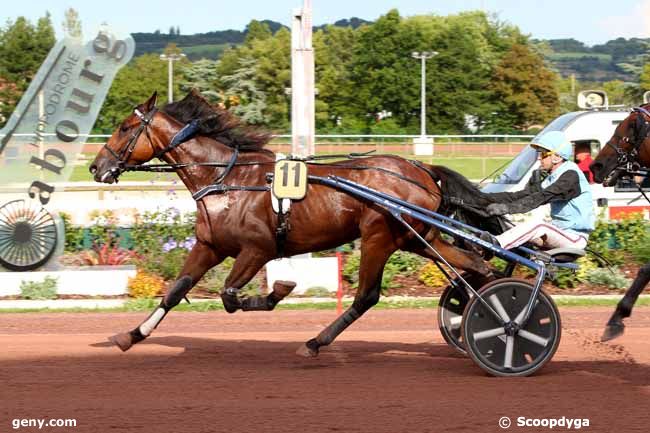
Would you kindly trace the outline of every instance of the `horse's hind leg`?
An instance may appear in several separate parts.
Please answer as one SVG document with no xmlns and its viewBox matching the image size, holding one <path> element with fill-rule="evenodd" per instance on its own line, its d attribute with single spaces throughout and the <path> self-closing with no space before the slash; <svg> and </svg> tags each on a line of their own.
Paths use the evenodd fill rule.
<svg viewBox="0 0 650 433">
<path fill-rule="evenodd" d="M 219 264 L 223 259 L 208 244 L 197 242 L 190 252 L 179 275 L 172 288 L 168 290 L 158 307 L 152 312 L 148 318 L 132 331 L 118 334 L 109 338 L 110 341 L 116 345 L 123 351 L 128 350 L 132 345 L 141 341 L 148 337 L 151 333 L 159 324 L 168 312 L 180 302 L 205 273 L 209 269 Z"/>
<path fill-rule="evenodd" d="M 352 306 L 349 308 L 314 338 L 309 340 L 297 350 L 298 354 L 307 357 L 314 357 L 318 355 L 320 347 L 331 344 L 337 336 L 362 315 L 379 301 L 380 295 L 383 270 L 386 262 L 390 256 L 396 249 L 389 238 L 378 234 L 372 239 L 362 241 L 361 250 L 361 258 L 359 272 L 359 287 Z"/>
<path fill-rule="evenodd" d="M 647 263 L 641 267 L 635 279 L 621 300 L 617 305 L 616 310 L 610 318 L 607 324 L 604 332 L 601 341 L 607 341 L 616 338 L 624 333 L 625 326 L 623 320 L 631 315 L 632 309 L 638 297 L 650 280 L 650 263 Z"/>
<path fill-rule="evenodd" d="M 476 275 L 480 278 L 478 280 L 481 286 L 495 279 L 492 271 L 482 258 L 474 252 L 458 248 L 438 236 L 430 241 L 437 252 L 452 266 Z M 440 261 L 438 256 L 430 249 L 426 247 L 415 239 L 405 250 L 415 253 L 423 257 L 436 261 Z"/>
</svg>

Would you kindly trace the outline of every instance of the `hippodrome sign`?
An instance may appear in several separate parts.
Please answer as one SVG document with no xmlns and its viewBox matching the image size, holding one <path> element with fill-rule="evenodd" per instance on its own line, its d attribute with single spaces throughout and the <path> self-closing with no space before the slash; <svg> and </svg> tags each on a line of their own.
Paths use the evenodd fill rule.
<svg viewBox="0 0 650 433">
<path fill-rule="evenodd" d="M 93 39 L 84 44 L 81 39 L 70 37 L 56 43 L 49 53 L 6 125 L 0 132 L 0 189 L 4 194 L 0 198 L 0 264 L 11 269 L 22 270 L 44 263 L 51 255 L 49 248 L 54 248 L 50 241 L 54 225 L 45 207 L 56 189 L 56 183 L 68 181 L 72 171 L 72 164 L 80 152 L 93 126 L 114 78 L 120 68 L 132 58 L 136 44 L 131 36 L 117 37 L 104 26 Z"/>
</svg>

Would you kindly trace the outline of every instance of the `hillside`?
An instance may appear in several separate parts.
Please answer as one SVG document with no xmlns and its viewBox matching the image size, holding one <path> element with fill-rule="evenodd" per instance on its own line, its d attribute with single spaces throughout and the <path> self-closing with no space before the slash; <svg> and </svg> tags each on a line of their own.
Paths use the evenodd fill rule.
<svg viewBox="0 0 650 433">
<path fill-rule="evenodd" d="M 630 82 L 635 82 L 643 65 L 646 54 L 650 45 L 650 39 L 630 38 L 632 39 L 618 38 L 602 44 L 590 47 L 581 42 L 574 39 L 534 40 L 534 42 L 551 66 L 565 78 L 574 73 L 578 80 L 600 82 L 615 80 Z"/>
<path fill-rule="evenodd" d="M 151 33 L 132 33 L 136 46 L 135 57 L 147 53 L 161 53 L 167 44 L 174 43 L 193 61 L 205 58 L 214 60 L 219 58 L 227 47 L 242 44 L 249 29 L 241 31 L 235 30 L 218 31 L 188 35 L 177 34 L 178 30 L 172 28 L 169 33 L 162 33 L 158 31 Z M 357 18 L 353 18 L 336 21 L 333 26 L 356 28 L 370 22 Z M 286 26 L 280 23 L 268 20 L 260 21 L 267 24 L 273 33 Z M 321 29 L 328 25 L 314 27 L 314 31 Z"/>
<path fill-rule="evenodd" d="M 644 58 L 650 46 L 650 39 L 631 38 L 631 39 L 618 38 L 599 45 L 590 47 L 574 39 L 531 40 L 552 68 L 565 77 L 575 73 L 577 80 L 599 82 L 616 80 L 635 82 L 643 65 Z M 180 35 L 178 29 L 171 28 L 169 33 L 156 32 L 152 33 L 132 33 L 136 43 L 136 56 L 148 53 L 160 53 L 168 43 L 175 43 L 192 61 L 204 58 L 215 60 L 229 47 L 243 43 L 248 30 L 228 30 L 188 35 Z M 334 22 L 334 26 L 358 28 L 357 27 L 371 22 L 354 17 Z M 274 33 L 285 26 L 280 23 L 268 20 L 263 20 Z M 314 32 L 327 26 L 326 25 L 314 27 Z"/>
</svg>

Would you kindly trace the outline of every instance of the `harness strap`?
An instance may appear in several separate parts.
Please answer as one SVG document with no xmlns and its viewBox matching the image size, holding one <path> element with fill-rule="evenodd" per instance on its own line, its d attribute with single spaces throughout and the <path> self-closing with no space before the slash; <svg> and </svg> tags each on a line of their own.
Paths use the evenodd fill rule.
<svg viewBox="0 0 650 433">
<path fill-rule="evenodd" d="M 199 119 L 194 119 L 177 132 L 172 139 L 169 145 L 163 149 L 155 153 L 153 157 L 157 158 L 174 149 L 183 143 L 191 138 L 199 129 Z"/>
<path fill-rule="evenodd" d="M 285 213 L 282 208 L 282 204 L 280 203 L 279 209 L 277 214 L 278 218 L 278 223 L 275 231 L 277 250 L 277 257 L 284 257 L 285 248 L 287 236 L 290 229 L 289 220 L 290 211 Z"/>
<path fill-rule="evenodd" d="M 193 199 L 197 201 L 210 194 L 215 193 L 219 194 L 224 193 L 230 191 L 256 191 L 261 192 L 270 191 L 270 187 L 266 186 L 243 186 L 231 185 L 217 184 L 214 184 L 203 187 L 192 195 Z"/>
</svg>

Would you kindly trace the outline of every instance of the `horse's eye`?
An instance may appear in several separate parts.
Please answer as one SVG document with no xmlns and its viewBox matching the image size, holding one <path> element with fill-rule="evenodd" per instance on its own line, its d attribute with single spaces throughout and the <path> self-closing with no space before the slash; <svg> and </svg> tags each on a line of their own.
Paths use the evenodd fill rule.
<svg viewBox="0 0 650 433">
<path fill-rule="evenodd" d="M 130 128 L 126 125 L 121 125 L 120 130 L 121 132 L 125 132 Z"/>
</svg>

